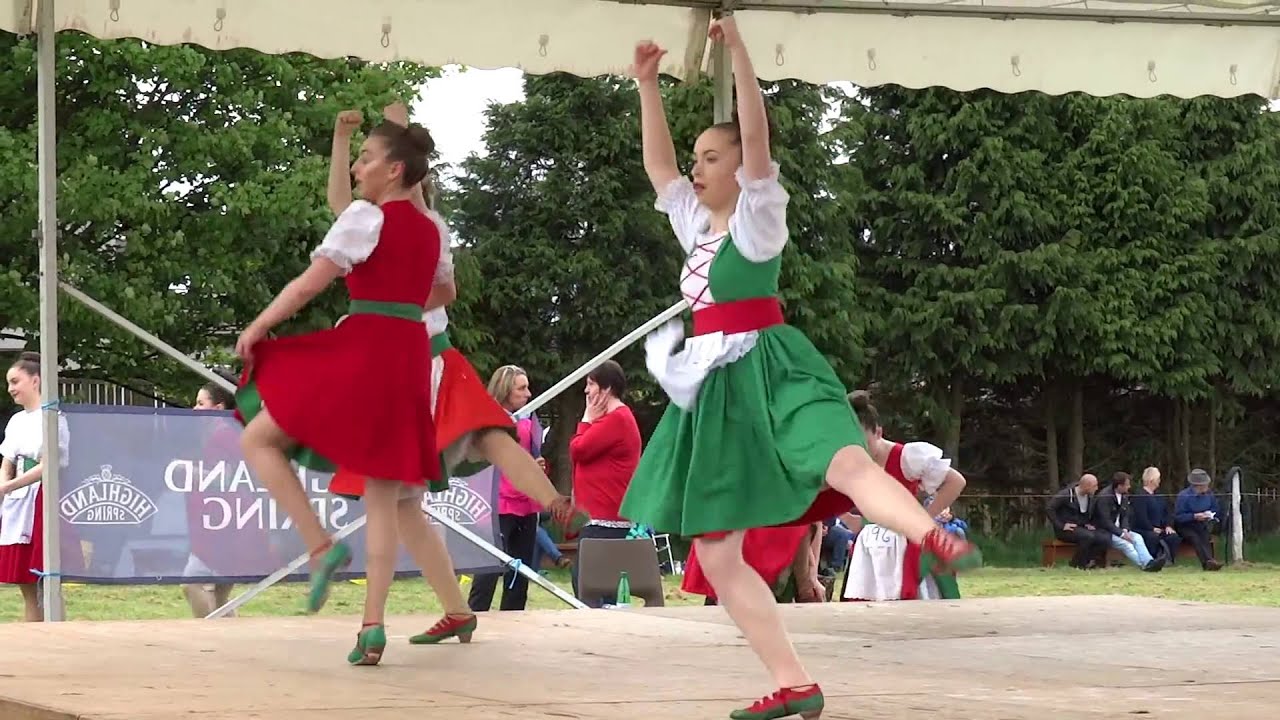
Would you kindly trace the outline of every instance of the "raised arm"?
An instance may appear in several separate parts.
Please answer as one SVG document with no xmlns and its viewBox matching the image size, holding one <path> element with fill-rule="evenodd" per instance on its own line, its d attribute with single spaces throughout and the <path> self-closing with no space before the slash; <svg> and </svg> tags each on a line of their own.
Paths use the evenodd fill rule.
<svg viewBox="0 0 1280 720">
<path fill-rule="evenodd" d="M 334 281 L 368 258 L 377 245 L 383 219 L 382 211 L 372 203 L 362 200 L 353 202 L 347 207 L 327 233 L 323 242 L 311 254 L 311 264 L 304 272 L 288 283 L 273 300 L 242 333 L 236 344 L 236 354 L 247 362 L 252 362 L 252 347 L 275 327 L 298 312 Z"/>
<path fill-rule="evenodd" d="M 747 181 L 764 179 L 772 175 L 769 131 L 763 97 L 749 55 L 731 14 L 711 23 L 710 38 L 725 43 L 730 53 L 737 97 L 737 117 L 741 139 L 743 173 Z"/>
<path fill-rule="evenodd" d="M 658 69 L 660 60 L 667 52 L 649 40 L 638 44 L 635 50 L 633 71 L 638 82 L 641 108 L 642 147 L 644 168 L 656 192 L 662 194 L 671 182 L 680 177 L 675 151 L 658 84 Z"/>
<path fill-rule="evenodd" d="M 347 110 L 340 113 L 336 119 L 332 144 L 330 167 L 327 185 L 327 201 L 331 210 L 335 216 L 340 215 L 352 202 L 350 145 L 352 136 L 362 121 L 361 112 L 354 110 Z"/>
</svg>

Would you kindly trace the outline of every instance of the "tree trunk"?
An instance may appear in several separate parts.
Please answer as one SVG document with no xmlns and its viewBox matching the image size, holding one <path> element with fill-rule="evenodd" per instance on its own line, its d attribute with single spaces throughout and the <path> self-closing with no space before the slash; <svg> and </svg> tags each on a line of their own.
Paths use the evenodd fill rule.
<svg viewBox="0 0 1280 720">
<path fill-rule="evenodd" d="M 1180 403 L 1175 399 L 1170 399 L 1170 411 L 1167 416 L 1169 420 L 1167 426 L 1167 456 L 1166 465 L 1171 475 L 1176 476 L 1179 465 L 1179 459 L 1180 455 L 1179 448 L 1180 434 L 1179 429 L 1181 424 L 1180 415 Z"/>
<path fill-rule="evenodd" d="M 950 459 L 953 467 L 959 466 L 959 449 L 964 405 L 963 382 L 961 374 L 957 373 L 953 375 L 951 384 L 948 410 L 949 414 L 945 438 L 945 451 Z"/>
<path fill-rule="evenodd" d="M 569 454 L 569 443 L 576 432 L 577 426 L 585 407 L 585 400 L 582 393 L 565 392 L 553 400 L 556 416 L 543 449 L 543 455 L 552 467 L 551 479 L 554 485 L 561 493 L 569 494 L 572 487 L 572 464 Z"/>
<path fill-rule="evenodd" d="M 1182 469 L 1184 476 L 1190 473 L 1191 467 L 1191 429 L 1193 413 L 1189 403 L 1185 399 L 1180 401 L 1181 411 L 1181 424 L 1180 431 L 1181 457 Z"/>
<path fill-rule="evenodd" d="M 1046 449 L 1046 459 L 1048 482 L 1048 490 L 1055 493 L 1061 485 L 1058 451 L 1058 436 L 1056 424 L 1057 412 L 1055 393 L 1055 388 L 1051 385 L 1046 388 L 1044 395 L 1044 418 Z"/>
<path fill-rule="evenodd" d="M 1071 414 L 1068 438 L 1068 482 L 1076 482 L 1083 473 L 1084 428 L 1083 430 L 1083 381 L 1075 380 L 1071 389 Z"/>
<path fill-rule="evenodd" d="M 1215 479 L 1218 477 L 1216 461 L 1217 445 L 1216 439 L 1217 427 L 1218 401 L 1217 393 L 1215 392 L 1210 396 L 1209 413 L 1208 450 L 1207 448 L 1210 477 Z"/>
</svg>

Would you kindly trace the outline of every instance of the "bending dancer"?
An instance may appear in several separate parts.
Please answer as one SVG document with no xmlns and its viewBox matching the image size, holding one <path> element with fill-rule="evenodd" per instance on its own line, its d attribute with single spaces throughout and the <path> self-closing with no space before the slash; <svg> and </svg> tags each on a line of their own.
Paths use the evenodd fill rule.
<svg viewBox="0 0 1280 720">
<path fill-rule="evenodd" d="M 937 517 L 957 500 L 967 483 L 963 475 L 953 468 L 941 449 L 928 442 L 899 443 L 885 438 L 877 410 L 866 391 L 853 391 L 847 397 L 856 415 L 867 438 L 868 450 L 872 458 L 916 498 L 923 492 L 930 500 L 925 508 L 930 517 Z"/>
<path fill-rule="evenodd" d="M 640 91 L 644 165 L 686 257 L 679 287 L 693 309 L 693 335 L 679 355 L 670 354 L 684 335 L 678 322 L 657 331 L 646 341 L 648 366 L 672 401 L 651 438 L 622 507 L 622 516 L 666 532 L 695 537 L 701 565 L 719 600 L 771 674 L 778 690 L 729 717 L 744 720 L 769 720 L 788 716 L 819 717 L 824 705 L 822 692 L 796 657 L 768 585 L 742 558 L 744 530 L 773 525 L 806 524 L 845 513 L 856 503 L 863 513 L 901 532 L 951 567 L 966 568 L 981 563 L 976 548 L 940 530 L 921 505 L 873 461 L 840 381 L 822 355 L 798 329 L 785 324 L 777 294 L 781 255 L 788 237 L 785 212 L 788 199 L 771 156 L 763 96 L 732 16 L 712 23 L 709 35 L 729 46 L 736 81 L 737 120 L 704 130 L 695 143 L 692 180 L 680 175 L 656 77 L 663 50 L 648 41 L 637 45 L 634 64 Z"/>
<path fill-rule="evenodd" d="M 953 468 L 941 449 L 927 442 L 898 443 L 885 438 L 877 409 L 870 401 L 870 394 L 864 391 L 854 391 L 848 395 L 849 402 L 856 415 L 867 438 L 869 453 L 876 463 L 916 498 L 923 493 L 931 498 L 925 508 L 930 517 L 937 517 L 959 497 L 967 482 L 963 475 Z M 950 573 L 936 568 L 919 543 L 895 537 L 892 542 L 900 549 L 893 561 L 899 566 L 889 573 L 867 572 L 864 565 L 855 566 L 852 553 L 841 594 L 842 599 L 880 599 L 884 597 L 901 600 L 921 599 L 921 581 L 932 581 L 943 599 L 958 595 L 958 586 Z M 896 587 L 885 588 L 883 583 L 887 576 L 896 580 Z"/>
<path fill-rule="evenodd" d="M 401 535 L 410 549 L 425 544 L 420 525 L 400 525 L 408 506 L 418 510 L 426 486 L 442 478 L 431 411 L 429 343 L 420 321 L 430 298 L 440 251 L 438 228 L 410 202 L 412 190 L 424 179 L 434 144 L 426 128 L 384 122 L 372 130 L 351 170 L 364 199 L 348 205 L 313 254 L 310 267 L 292 281 L 241 335 L 235 348 L 246 364 L 236 399 L 238 418 L 246 424 L 241 440 L 244 457 L 297 527 L 313 558 L 307 610 L 314 613 L 324 605 L 334 573 L 351 562 L 349 546 L 329 538 L 288 461 L 324 472 L 343 466 L 374 480 L 364 486 L 367 511 L 367 580 L 363 624 L 347 660 L 354 664 L 377 664 L 385 646 L 384 612 Z M 297 312 L 336 279 L 343 276 L 350 296 L 349 315 L 331 330 L 267 340 L 267 332 Z"/>
<path fill-rule="evenodd" d="M 449 476 L 474 474 L 492 462 L 505 474 L 513 486 L 550 510 L 557 521 L 568 525 L 575 511 L 569 498 L 557 492 L 535 459 L 517 443 L 514 419 L 492 398 L 465 356 L 452 346 L 447 332 L 448 316 L 444 306 L 456 297 L 449 229 L 441 216 L 434 210 L 433 193 L 423 191 L 426 179 L 410 193 L 415 207 L 433 222 L 440 236 L 440 255 L 433 277 L 432 305 L 438 300 L 442 305 L 429 309 L 423 316 L 430 342 L 431 360 L 430 371 L 435 440 L 444 470 L 439 481 L 428 486 L 431 492 L 447 491 Z M 443 618 L 422 633 L 410 637 L 411 644 L 434 644 L 456 636 L 460 642 L 469 643 L 479 621 L 463 597 L 442 533 L 428 521 L 421 508 L 404 505 L 399 522 L 425 526 L 426 530 L 418 533 L 424 544 L 408 548 L 446 612 Z M 351 136 L 361 120 L 358 111 L 344 111 L 335 124 L 327 197 L 331 209 L 338 216 L 354 203 L 347 168 Z M 357 500 L 365 493 L 365 477 L 342 467 L 330 481 L 330 492 Z M 385 110 L 386 121 L 408 126 L 408 109 L 398 103 Z"/>
</svg>

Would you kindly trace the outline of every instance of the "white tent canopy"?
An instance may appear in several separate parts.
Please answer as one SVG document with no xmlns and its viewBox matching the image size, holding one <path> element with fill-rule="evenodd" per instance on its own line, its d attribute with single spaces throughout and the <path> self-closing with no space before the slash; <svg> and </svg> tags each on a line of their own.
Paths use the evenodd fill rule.
<svg viewBox="0 0 1280 720">
<path fill-rule="evenodd" d="M 157 44 L 193 43 L 218 50 L 246 47 L 273 54 L 304 52 L 323 57 L 355 56 L 371 62 L 409 60 L 428 65 L 460 64 L 478 67 L 516 67 L 537 75 L 560 70 L 582 76 L 624 72 L 636 40 L 651 39 L 669 49 L 667 73 L 688 78 L 708 61 L 706 30 L 713 9 L 733 9 L 762 79 L 794 78 L 812 82 L 851 81 L 860 85 L 944 86 L 959 90 L 987 87 L 1004 92 L 1035 90 L 1056 94 L 1079 91 L 1095 95 L 1180 96 L 1256 94 L 1276 99 L 1280 57 L 1280 1 L 1211 0 L 1172 5 L 1130 0 L 991 0 L 894 0 L 890 2 L 835 0 L 365 0 L 127 0 L 0 0 L 0 30 L 38 36 L 38 145 L 42 385 L 44 456 L 45 579 L 42 593 L 46 620 L 64 619 L 60 577 L 58 421 L 58 284 L 55 92 L 55 39 L 57 31 L 81 31 L 100 38 L 134 37 Z M 717 114 L 725 111 L 729 87 L 723 54 L 717 53 Z M 166 353 L 199 368 L 177 350 L 162 346 Z M 129 330 L 140 337 L 150 337 L 138 327 Z"/>
<path fill-rule="evenodd" d="M 985 87 L 1007 92 L 1038 90 L 1054 94 L 1079 91 L 1095 95 L 1178 96 L 1258 94 L 1272 99 L 1280 94 L 1280 1 L 1206 0 L 1196 3 L 1163 4 L 1134 0 L 1061 2 L 1057 0 L 897 0 L 885 2 L 838 0 L 650 0 L 348 0 L 56 0 L 54 29 L 81 31 L 103 38 L 134 37 L 161 44 L 192 42 L 214 49 L 247 47 L 270 53 L 305 52 L 324 57 L 354 56 L 373 61 L 410 60 L 432 65 L 459 63 L 476 67 L 518 67 L 535 74 L 562 71 L 584 76 L 625 71 L 636 39 L 651 38 L 669 50 L 667 72 L 683 78 L 706 61 L 705 29 L 713 7 L 732 7 L 763 79 L 795 78 L 813 82 L 850 81 L 863 87 L 891 83 L 914 87 L 937 85 L 963 90 Z M 0 28 L 18 33 L 34 32 L 34 0 L 0 0 Z"/>
</svg>

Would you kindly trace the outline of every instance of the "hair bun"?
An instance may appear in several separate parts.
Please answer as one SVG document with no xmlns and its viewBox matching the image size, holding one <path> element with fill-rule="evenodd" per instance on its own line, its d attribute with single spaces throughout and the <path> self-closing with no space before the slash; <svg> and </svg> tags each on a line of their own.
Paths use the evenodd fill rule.
<svg viewBox="0 0 1280 720">
<path fill-rule="evenodd" d="M 855 410 L 859 412 L 865 412 L 871 405 L 871 397 L 869 392 L 864 390 L 856 390 L 848 394 L 848 400 Z"/>
<path fill-rule="evenodd" d="M 41 356 L 38 352 L 30 351 L 22 351 L 18 359 L 23 362 L 30 362 L 39 363 L 41 360 Z"/>
<path fill-rule="evenodd" d="M 431 155 L 435 150 L 435 143 L 428 129 L 419 125 L 410 125 L 405 131 L 407 136 L 415 151 L 419 152 L 425 156 Z"/>
</svg>

